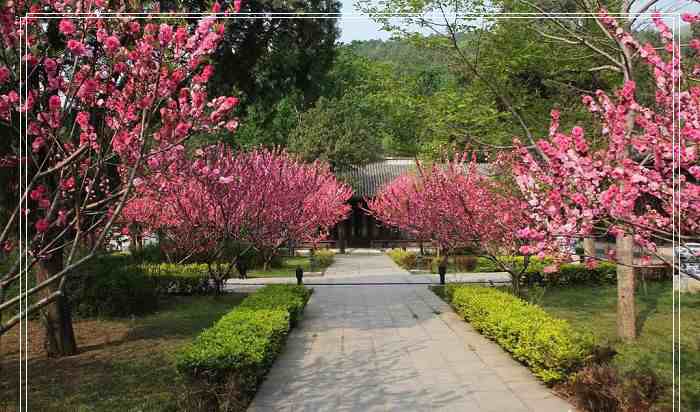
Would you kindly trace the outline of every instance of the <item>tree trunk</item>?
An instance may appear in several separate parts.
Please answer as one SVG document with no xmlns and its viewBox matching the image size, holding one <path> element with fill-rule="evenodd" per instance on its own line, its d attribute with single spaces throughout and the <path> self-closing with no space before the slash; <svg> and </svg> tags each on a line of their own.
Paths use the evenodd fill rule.
<svg viewBox="0 0 700 412">
<path fill-rule="evenodd" d="M 592 258 L 596 257 L 595 245 L 595 241 L 593 238 L 587 237 L 583 239 L 584 260 L 587 258 Z"/>
<path fill-rule="evenodd" d="M 271 265 L 271 260 L 272 260 L 274 256 L 273 253 L 268 253 L 270 254 L 265 255 L 263 261 L 263 271 L 266 272 L 270 269 Z"/>
<path fill-rule="evenodd" d="M 73 329 L 70 306 L 66 296 L 60 295 L 56 300 L 45 307 L 41 312 L 41 317 L 45 327 L 45 348 L 49 357 L 59 357 L 75 355 L 77 352 L 77 346 Z M 36 274 L 37 284 L 51 277 L 63 269 L 63 260 L 62 251 L 57 251 L 48 258 L 40 261 L 38 267 Z M 57 282 L 40 291 L 40 296 L 44 297 L 49 295 L 58 289 Z"/>
<path fill-rule="evenodd" d="M 1 286 L 0 287 L 0 303 L 4 303 L 5 299 L 5 288 Z M 0 354 L 0 372 L 2 372 L 2 357 Z M 0 325 L 2 325 L 2 321 L 3 315 L 2 317 L 2 313 L 0 310 Z M 0 334 L 0 348 L 2 348 L 2 334 Z"/>
<path fill-rule="evenodd" d="M 616 255 L 618 263 L 617 268 L 618 301 L 617 316 L 618 336 L 625 341 L 630 341 L 636 338 L 635 286 L 633 262 L 633 237 L 626 235 L 619 235 L 616 240 Z"/>
</svg>

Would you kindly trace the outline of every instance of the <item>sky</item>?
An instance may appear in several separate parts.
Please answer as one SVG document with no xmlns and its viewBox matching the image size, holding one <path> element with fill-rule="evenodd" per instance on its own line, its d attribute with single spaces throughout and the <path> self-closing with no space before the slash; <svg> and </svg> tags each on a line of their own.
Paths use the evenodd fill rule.
<svg viewBox="0 0 700 412">
<path fill-rule="evenodd" d="M 389 38 L 390 34 L 380 30 L 380 26 L 369 18 L 361 16 L 361 13 L 353 7 L 354 0 L 343 0 L 341 11 L 344 17 L 339 23 L 341 30 L 341 36 L 340 41 L 344 43 L 348 43 L 354 40 L 361 40 L 380 39 L 385 40 Z M 662 0 L 657 3 L 658 7 L 663 10 L 682 12 L 700 12 L 700 4 L 689 1 L 675 0 Z M 667 24 L 671 25 L 671 20 L 667 19 Z M 683 4 L 679 8 L 673 6 Z"/>
<path fill-rule="evenodd" d="M 353 40 L 361 40 L 380 39 L 385 40 L 391 37 L 389 33 L 381 31 L 379 25 L 370 19 L 365 17 L 361 17 L 349 16 L 355 14 L 357 15 L 362 14 L 354 9 L 352 0 L 343 0 L 341 12 L 344 16 L 348 16 L 340 21 L 341 35 L 340 41 L 347 44 Z"/>
</svg>

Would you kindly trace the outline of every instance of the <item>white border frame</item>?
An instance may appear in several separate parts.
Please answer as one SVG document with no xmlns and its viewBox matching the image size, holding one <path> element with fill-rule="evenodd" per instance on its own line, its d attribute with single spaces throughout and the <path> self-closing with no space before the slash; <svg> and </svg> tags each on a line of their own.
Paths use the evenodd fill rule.
<svg viewBox="0 0 700 412">
<path fill-rule="evenodd" d="M 434 13 L 378 13 L 369 15 L 361 14 L 321 13 L 190 13 L 168 12 L 138 13 L 95 12 L 91 13 L 29 13 L 18 18 L 24 28 L 28 19 L 99 19 L 103 18 L 190 19 L 209 17 L 220 19 L 238 19 L 242 18 L 267 19 L 325 19 L 348 20 L 373 20 L 370 16 L 403 18 L 419 17 L 431 19 Z M 673 390 L 673 412 L 681 411 L 680 342 L 680 310 L 681 292 L 679 287 L 673 290 Z M 29 346 L 28 321 L 25 317 L 20 319 L 19 332 L 20 341 L 19 346 L 20 361 L 19 376 L 19 412 L 28 411 L 28 354 Z M 549 19 L 559 17 L 571 17 L 591 19 L 597 19 L 597 13 L 576 13 L 555 13 L 545 16 L 540 13 L 460 13 L 446 14 L 447 17 L 464 19 L 468 17 L 475 18 Z M 680 198 L 676 196 L 676 178 L 681 172 L 680 162 L 674 149 L 672 166 L 676 172 L 673 176 L 673 216 L 672 243 L 673 283 L 680 282 L 680 272 L 676 273 L 675 264 L 675 245 L 680 243 L 680 220 L 676 222 L 676 212 L 680 215 Z M 24 143 L 20 142 L 20 157 L 19 168 L 20 194 L 28 185 L 28 170 L 22 166 L 21 160 L 29 150 L 29 141 L 26 131 L 27 115 L 20 115 L 20 129 Z M 681 83 L 679 74 L 678 83 L 674 82 L 672 90 L 673 98 L 672 122 L 676 126 L 672 132 L 672 147 L 680 147 L 680 116 L 677 116 Z M 28 199 L 20 200 L 19 235 L 20 274 L 28 262 L 28 253 L 22 250 L 22 240 L 28 240 L 28 224 L 22 212 L 22 205 L 26 209 L 28 205 Z M 680 36 L 681 12 L 659 12 L 660 17 L 672 17 L 672 25 L 673 42 L 681 52 Z M 20 293 L 19 310 L 26 312 L 28 305 L 28 299 L 21 299 L 23 291 L 29 289 L 28 278 L 20 276 Z M 635 16 L 649 19 L 657 12 L 629 13 L 608 13 L 609 16 L 617 18 Z M 28 43 L 23 28 L 18 35 L 23 48 L 23 55 L 27 55 Z M 19 77 L 27 84 L 27 71 L 24 64 L 20 59 Z M 20 108 L 27 99 L 27 91 L 20 82 Z M 672 58 L 675 59 L 676 46 L 673 48 Z M 22 388 L 23 376 L 25 381 L 23 398 Z M 682 53 L 678 57 L 680 66 Z M 445 17 L 441 14 L 435 18 Z"/>
</svg>

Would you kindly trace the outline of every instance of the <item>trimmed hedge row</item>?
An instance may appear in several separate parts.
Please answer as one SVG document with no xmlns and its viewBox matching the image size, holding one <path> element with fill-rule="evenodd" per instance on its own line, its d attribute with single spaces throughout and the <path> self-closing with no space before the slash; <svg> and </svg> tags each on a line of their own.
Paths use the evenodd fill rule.
<svg viewBox="0 0 700 412">
<path fill-rule="evenodd" d="M 181 295 L 202 294 L 212 293 L 214 289 L 209 280 L 209 274 L 207 265 L 195 263 L 191 264 L 182 264 L 160 263 L 158 264 L 141 264 L 137 266 L 143 273 L 154 285 L 158 294 L 177 294 Z"/>
<path fill-rule="evenodd" d="M 551 384 L 565 380 L 568 375 L 583 365 L 592 354 L 594 346 L 594 340 L 592 335 L 575 331 L 568 322 L 552 317 L 541 308 L 502 291 L 492 288 L 478 286 L 456 285 L 447 285 L 445 291 L 446 297 L 458 313 L 478 331 L 487 337 L 495 341 L 517 359 L 529 367 L 533 373 L 546 383 Z"/>
<path fill-rule="evenodd" d="M 544 265 L 537 264 L 529 266 L 522 280 L 523 283 L 537 283 L 543 286 L 563 286 L 583 284 L 604 284 L 615 283 L 616 279 L 616 264 L 605 262 L 599 262 L 595 268 L 589 269 L 585 265 L 572 263 L 564 264 L 559 265 L 558 271 L 553 273 L 544 273 Z"/>
<path fill-rule="evenodd" d="M 248 297 L 237 307 L 199 335 L 194 342 L 183 349 L 176 356 L 176 369 L 187 378 L 197 387 L 204 388 L 196 395 L 199 405 L 205 404 L 207 410 L 244 410 L 251 400 L 263 378 L 283 346 L 286 337 L 291 327 L 297 322 L 310 295 L 311 291 L 302 286 L 282 285 L 268 285 Z"/>
<path fill-rule="evenodd" d="M 158 307 L 158 298 L 156 289 L 152 282 L 142 274 L 138 268 L 133 266 L 111 266 L 101 263 L 97 260 L 98 265 L 88 264 L 73 276 L 68 277 L 66 291 L 76 316 L 81 317 L 94 317 L 98 316 L 119 317 L 144 314 L 155 311 Z"/>
<path fill-rule="evenodd" d="M 416 265 L 417 261 L 417 253 L 399 249 L 392 249 L 386 252 L 389 257 L 399 266 L 405 269 L 414 269 Z"/>
<path fill-rule="evenodd" d="M 314 258 L 317 265 L 322 268 L 325 268 L 329 266 L 334 262 L 335 256 L 335 252 L 329 249 L 319 249 L 314 251 Z"/>
</svg>

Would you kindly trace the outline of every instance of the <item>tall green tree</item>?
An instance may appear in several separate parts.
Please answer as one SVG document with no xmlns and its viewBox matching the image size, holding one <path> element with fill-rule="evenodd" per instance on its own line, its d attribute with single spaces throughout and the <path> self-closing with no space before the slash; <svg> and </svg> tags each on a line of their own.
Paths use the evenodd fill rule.
<svg viewBox="0 0 700 412">
<path fill-rule="evenodd" d="M 313 14 L 340 13 L 341 2 L 334 0 L 287 1 L 279 0 L 244 0 L 239 13 L 257 13 L 256 17 L 242 15 L 226 21 L 224 38 L 211 60 L 215 70 L 209 85 L 212 90 L 223 91 L 237 95 L 242 100 L 238 108 L 241 120 L 243 140 L 236 142 L 245 146 L 260 145 L 285 145 L 289 133 L 295 124 L 289 114 L 307 110 L 322 95 L 321 86 L 334 61 L 336 54 L 336 43 L 340 34 L 336 19 L 322 18 L 276 18 L 275 13 L 294 14 L 300 13 Z M 208 0 L 160 0 L 161 10 L 204 12 L 211 10 L 213 2 Z M 199 140 L 211 142 L 219 140 L 222 136 L 200 136 Z M 229 8 L 234 0 L 219 0 L 222 10 Z"/>
<path fill-rule="evenodd" d="M 318 159 L 329 162 L 335 170 L 366 163 L 380 159 L 383 153 L 381 139 L 378 133 L 381 125 L 375 119 L 373 108 L 364 97 L 353 93 L 348 93 L 339 98 L 320 98 L 315 106 L 302 114 L 299 124 L 292 132 L 289 139 L 289 147 L 291 151 L 300 154 L 305 160 L 312 161 Z"/>
</svg>

